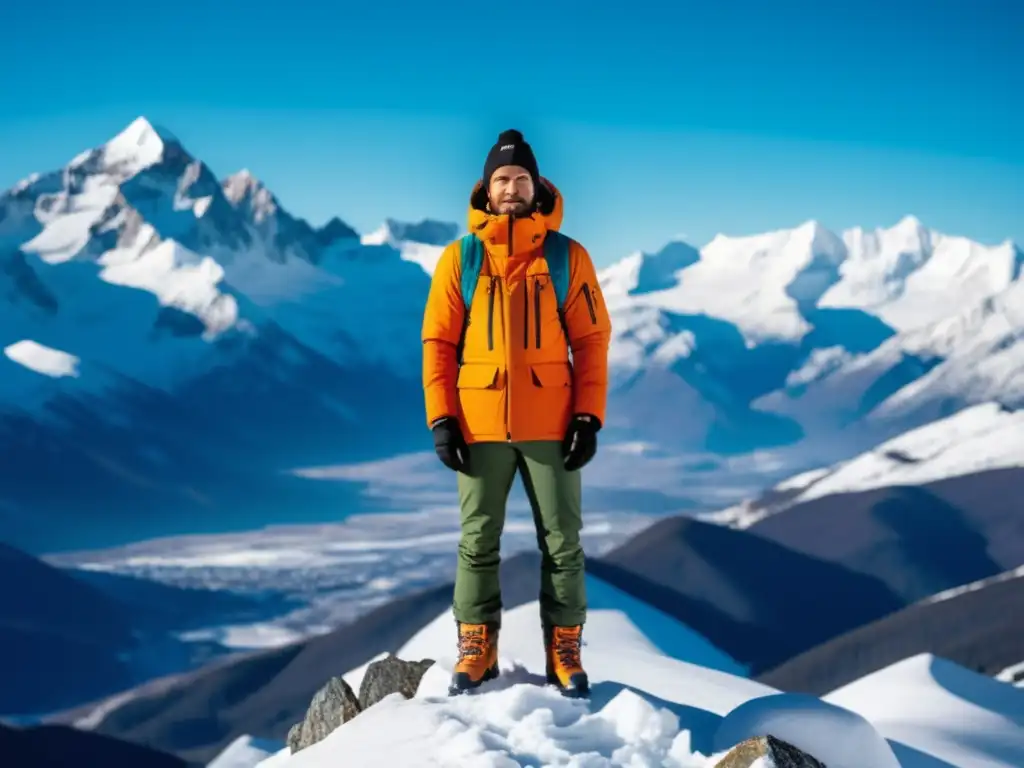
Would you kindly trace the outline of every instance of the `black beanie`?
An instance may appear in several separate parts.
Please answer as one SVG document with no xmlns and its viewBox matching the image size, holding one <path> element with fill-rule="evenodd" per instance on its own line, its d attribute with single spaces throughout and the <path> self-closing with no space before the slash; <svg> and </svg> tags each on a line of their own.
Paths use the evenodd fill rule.
<svg viewBox="0 0 1024 768">
<path fill-rule="evenodd" d="M 483 183 L 486 190 L 489 186 L 491 177 L 497 168 L 508 165 L 517 165 L 523 167 L 530 173 L 535 187 L 539 185 L 539 175 L 537 163 L 530 145 L 525 141 L 521 132 L 517 130 L 511 129 L 502 132 L 499 136 L 497 142 L 490 150 L 485 161 L 483 175 Z"/>
</svg>

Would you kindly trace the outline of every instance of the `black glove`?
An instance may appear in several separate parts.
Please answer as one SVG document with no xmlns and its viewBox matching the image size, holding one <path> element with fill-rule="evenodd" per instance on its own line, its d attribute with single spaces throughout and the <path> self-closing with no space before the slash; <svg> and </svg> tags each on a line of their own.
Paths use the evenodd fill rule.
<svg viewBox="0 0 1024 768">
<path fill-rule="evenodd" d="M 458 420 L 454 417 L 446 416 L 435 420 L 431 426 L 433 435 L 435 451 L 443 464 L 453 470 L 464 472 L 468 471 L 469 461 L 468 445 L 465 441 Z"/>
<path fill-rule="evenodd" d="M 575 414 L 570 422 L 562 446 L 565 468 L 569 471 L 579 470 L 593 458 L 597 449 L 597 433 L 601 427 L 600 421 L 594 416 L 587 414 Z"/>
</svg>

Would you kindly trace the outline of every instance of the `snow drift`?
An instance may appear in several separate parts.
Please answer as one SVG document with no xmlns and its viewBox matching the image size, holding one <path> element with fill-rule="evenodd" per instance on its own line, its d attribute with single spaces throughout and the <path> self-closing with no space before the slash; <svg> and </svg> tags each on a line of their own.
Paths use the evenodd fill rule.
<svg viewBox="0 0 1024 768">
<path fill-rule="evenodd" d="M 769 730 L 831 766 L 927 768 L 948 764 L 1010 768 L 1024 762 L 1024 744 L 1019 737 L 1024 711 L 1024 691 L 924 656 L 909 659 L 819 699 L 785 694 L 745 678 L 688 662 L 686 648 L 677 648 L 680 658 L 667 655 L 631 621 L 630 612 L 609 607 L 595 611 L 587 632 L 585 660 L 593 682 L 592 701 L 570 701 L 542 685 L 543 659 L 537 616 L 538 605 L 533 602 L 506 613 L 501 639 L 503 676 L 476 694 L 450 699 L 445 695 L 454 632 L 450 613 L 443 613 L 395 654 L 404 659 L 434 658 L 413 700 L 394 694 L 339 727 L 325 739 L 291 756 L 287 748 L 259 763 L 262 768 L 312 768 L 356 760 L 360 765 L 615 766 L 711 767 L 734 743 Z M 345 674 L 346 681 L 357 690 L 365 666 Z"/>
</svg>

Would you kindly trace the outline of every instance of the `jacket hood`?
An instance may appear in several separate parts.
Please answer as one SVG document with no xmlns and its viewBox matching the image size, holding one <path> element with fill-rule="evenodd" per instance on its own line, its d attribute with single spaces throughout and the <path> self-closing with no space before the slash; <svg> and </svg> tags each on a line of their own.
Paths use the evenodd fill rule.
<svg viewBox="0 0 1024 768">
<path fill-rule="evenodd" d="M 537 206 L 533 213 L 528 216 L 521 217 L 518 221 L 523 223 L 530 222 L 529 228 L 541 233 L 551 230 L 559 230 L 563 220 L 564 200 L 556 186 L 546 178 L 540 177 L 537 189 Z M 500 227 L 507 228 L 508 214 L 493 214 L 486 210 L 487 194 L 482 181 L 477 181 L 471 192 L 468 210 L 468 231 L 476 235 L 483 240 L 493 239 L 493 234 Z"/>
</svg>

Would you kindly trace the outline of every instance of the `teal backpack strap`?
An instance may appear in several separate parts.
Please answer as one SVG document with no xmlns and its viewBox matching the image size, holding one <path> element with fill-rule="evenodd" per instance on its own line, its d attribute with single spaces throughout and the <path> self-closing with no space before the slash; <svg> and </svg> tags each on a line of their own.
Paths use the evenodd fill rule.
<svg viewBox="0 0 1024 768">
<path fill-rule="evenodd" d="M 557 230 L 549 230 L 546 234 L 543 246 L 544 254 L 555 291 L 557 300 L 558 313 L 567 344 L 571 345 L 564 310 L 568 296 L 570 281 L 570 249 L 571 239 Z"/>
<path fill-rule="evenodd" d="M 470 318 L 470 310 L 477 283 L 482 266 L 483 256 L 482 242 L 471 232 L 460 239 L 460 256 L 461 292 L 464 309 L 464 318 L 460 337 L 457 347 L 457 358 L 460 364 L 462 363 L 464 341 Z"/>
<path fill-rule="evenodd" d="M 460 255 L 461 289 L 464 306 L 468 314 L 469 307 L 471 306 L 483 260 L 483 249 L 481 241 L 473 234 L 466 234 L 460 241 Z"/>
</svg>

